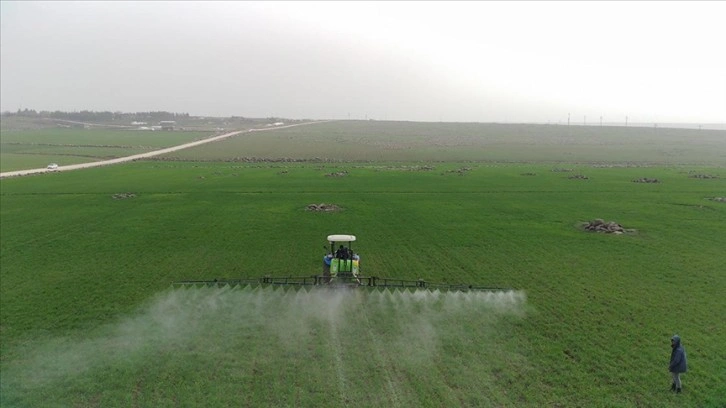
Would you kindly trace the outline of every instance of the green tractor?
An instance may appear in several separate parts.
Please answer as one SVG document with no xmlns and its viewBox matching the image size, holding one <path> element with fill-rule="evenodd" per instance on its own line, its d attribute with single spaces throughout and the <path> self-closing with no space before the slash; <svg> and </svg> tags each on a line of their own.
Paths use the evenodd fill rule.
<svg viewBox="0 0 726 408">
<path fill-rule="evenodd" d="M 397 288 L 403 290 L 433 290 L 466 292 L 471 291 L 494 291 L 511 290 L 507 288 L 473 286 L 465 284 L 433 283 L 421 279 L 415 280 L 394 279 L 375 276 L 366 276 L 361 273 L 361 258 L 352 248 L 352 243 L 356 241 L 356 236 L 345 234 L 334 234 L 326 236 L 328 244 L 324 247 L 327 253 L 323 257 L 322 274 L 307 276 L 288 276 L 278 277 L 266 276 L 258 278 L 221 279 L 184 281 L 174 282 L 173 286 L 255 286 L 290 286 L 294 287 L 311 286 L 335 288 L 356 288 L 360 287 L 375 288 Z"/>
<path fill-rule="evenodd" d="M 353 251 L 352 244 L 356 239 L 355 235 L 334 234 L 327 237 L 330 247 L 329 253 L 323 257 L 323 266 L 322 279 L 324 284 L 330 284 L 361 285 L 359 277 L 360 267 L 360 256 Z"/>
</svg>

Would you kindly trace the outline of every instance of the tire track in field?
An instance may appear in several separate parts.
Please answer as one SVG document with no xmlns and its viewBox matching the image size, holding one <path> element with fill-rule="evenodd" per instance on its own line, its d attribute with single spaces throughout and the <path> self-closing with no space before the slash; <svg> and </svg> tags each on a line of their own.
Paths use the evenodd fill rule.
<svg viewBox="0 0 726 408">
<path fill-rule="evenodd" d="M 376 359 L 384 369 L 384 375 L 388 391 L 390 396 L 389 401 L 389 407 L 401 407 L 401 405 L 397 390 L 392 379 L 390 359 L 387 352 L 385 352 L 386 348 L 383 346 L 375 335 L 372 330 L 372 325 L 368 316 L 367 309 L 364 307 L 361 314 L 365 322 L 366 328 L 366 332 L 375 351 L 376 350 L 380 350 L 382 354 L 374 353 Z"/>
<path fill-rule="evenodd" d="M 334 352 L 334 356 L 336 375 L 338 379 L 338 388 L 340 400 L 342 406 L 348 406 L 346 395 L 345 395 L 347 380 L 345 376 L 343 365 L 342 354 L 341 356 L 342 345 L 338 336 L 338 330 L 336 322 L 333 318 L 329 320 L 330 326 L 330 339 Z"/>
</svg>

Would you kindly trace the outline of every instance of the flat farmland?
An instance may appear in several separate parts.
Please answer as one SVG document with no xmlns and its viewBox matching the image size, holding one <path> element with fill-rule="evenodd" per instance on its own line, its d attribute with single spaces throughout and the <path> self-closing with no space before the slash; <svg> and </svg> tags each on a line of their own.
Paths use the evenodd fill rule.
<svg viewBox="0 0 726 408">
<path fill-rule="evenodd" d="M 184 132 L 87 129 L 69 129 L 48 128 L 31 130 L 3 130 L 0 134 L 0 172 L 44 167 L 53 162 L 63 165 L 91 162 L 137 154 L 185 143 L 211 136 L 212 132 Z"/>
<path fill-rule="evenodd" d="M 682 163 L 726 165 L 726 132 L 719 130 L 704 130 L 657 128 L 495 124 L 356 121 L 338 121 L 252 134 L 243 134 L 225 141 L 190 150 L 174 152 L 164 156 L 170 159 L 199 160 L 279 159 L 283 158 L 305 160 L 319 159 L 349 161 L 458 161 L 465 160 L 559 162 L 580 161 L 610 163 L 636 163 L 669 165 Z"/>
<path fill-rule="evenodd" d="M 711 200 L 726 190 L 722 168 L 695 167 L 607 168 L 575 164 L 569 173 L 551 165 L 441 163 L 422 169 L 417 163 L 265 164 L 138 162 L 126 165 L 2 181 L 1 234 L 2 406 L 121 406 L 233 405 L 276 406 L 325 405 L 364 406 L 583 406 L 718 406 L 724 403 L 724 292 L 722 228 L 726 219 L 726 204 Z M 317 274 L 325 234 L 355 232 L 366 274 L 501 286 L 515 289 L 495 296 L 369 292 L 347 294 L 258 290 L 170 290 L 173 280 Z M 668 391 L 668 339 L 676 330 L 684 337 L 693 369 L 684 377 L 687 391 L 676 400 Z M 578 225 L 595 217 L 615 221 L 638 232 L 616 236 L 582 232 Z M 344 210 L 334 213 L 308 212 L 308 203 L 335 203 Z M 633 183 L 639 177 L 659 178 L 660 184 Z M 690 177 L 703 172 L 721 177 L 713 180 Z M 134 192 L 133 198 L 113 199 L 119 192 Z M 569 179 L 574 173 L 588 175 L 588 179 Z"/>
<path fill-rule="evenodd" d="M 645 147 L 619 145 L 603 155 L 595 139 L 572 148 L 573 160 L 559 160 L 559 152 L 544 139 L 539 159 L 528 160 L 516 143 L 474 161 L 455 145 L 444 150 L 450 159 L 432 160 L 421 143 L 427 124 L 406 124 L 366 136 L 363 122 L 318 124 L 286 130 L 244 134 L 217 150 L 205 145 L 166 158 L 91 169 L 0 180 L 0 406 L 116 407 L 141 406 L 430 406 L 569 406 L 720 407 L 726 404 L 725 340 L 726 286 L 723 228 L 726 218 L 726 173 L 717 133 L 693 143 L 668 139 L 676 161 L 659 164 L 658 153 L 635 161 L 615 160 Z M 181 280 L 318 274 L 326 234 L 355 233 L 365 275 L 511 288 L 494 294 L 382 291 L 287 290 L 267 288 L 171 289 L 171 282 Z M 669 393 L 669 338 L 676 332 L 683 337 L 690 363 L 681 396 Z M 618 222 L 628 231 L 621 235 L 585 232 L 581 224 L 596 218 Z M 375 154 L 355 161 L 325 162 L 351 152 L 357 134 Z M 406 160 L 409 148 L 397 156 L 373 140 L 398 141 L 412 146 L 418 160 Z M 308 204 L 331 203 L 342 208 L 336 212 L 307 211 Z M 487 152 L 478 135 L 469 150 Z M 284 158 L 306 159 L 309 148 L 311 161 L 283 162 Z M 633 182 L 647 177 L 659 183 Z"/>
</svg>

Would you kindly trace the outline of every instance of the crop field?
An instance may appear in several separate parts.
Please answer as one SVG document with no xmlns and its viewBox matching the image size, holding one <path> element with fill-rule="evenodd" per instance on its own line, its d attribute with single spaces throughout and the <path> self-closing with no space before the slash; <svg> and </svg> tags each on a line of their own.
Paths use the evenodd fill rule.
<svg viewBox="0 0 726 408">
<path fill-rule="evenodd" d="M 455 123 L 353 121 L 321 123 L 317 125 L 288 128 L 277 131 L 243 135 L 196 149 L 170 153 L 165 157 L 187 160 L 237 160 L 250 158 L 311 160 L 318 159 L 349 161 L 462 161 L 571 162 L 632 163 L 670 165 L 684 163 L 726 165 L 726 139 L 722 130 L 694 130 L 690 129 L 580 126 Z"/>
<path fill-rule="evenodd" d="M 242 138 L 179 152 L 167 159 L 0 180 L 0 407 L 342 406 L 357 407 L 525 406 L 720 407 L 726 406 L 725 241 L 726 207 L 726 162 L 722 160 L 724 132 L 709 134 L 697 143 L 666 141 L 662 152 L 633 161 L 622 159 L 648 143 L 600 145 L 595 141 L 555 150 L 556 136 L 542 136 L 539 161 L 527 161 L 539 148 L 535 135 L 527 153 L 509 141 L 489 154 L 484 142 L 472 137 L 480 161 L 473 161 L 456 142 L 440 156 L 419 143 L 428 124 L 395 124 L 367 136 L 364 123 L 330 123 L 245 135 L 258 140 L 254 143 Z M 354 233 L 363 271 L 367 275 L 508 288 L 497 293 L 257 288 L 171 288 L 178 280 L 319 274 L 327 234 Z M 682 395 L 669 393 L 669 338 L 680 333 L 690 358 Z M 358 161 L 326 162 L 374 144 L 377 139 L 405 144 L 396 157 L 389 147 L 370 147 L 370 154 Z M 627 231 L 619 235 L 583 231 L 582 224 L 597 218 L 621 224 Z M 333 203 L 341 210 L 332 212 L 307 211 L 310 204 Z M 315 158 L 319 161 L 284 162 L 277 159 Z M 572 151 L 572 160 L 559 160 L 564 149 Z M 243 158 L 268 158 L 276 160 L 243 162 Z M 647 178 L 658 183 L 633 182 Z"/>
<path fill-rule="evenodd" d="M 67 129 L 50 128 L 31 130 L 3 130 L 0 134 L 0 172 L 44 167 L 53 162 L 62 165 L 84 163 L 132 155 L 172 146 L 208 137 L 210 132 L 135 131 L 131 130 L 81 129 Z"/>
</svg>

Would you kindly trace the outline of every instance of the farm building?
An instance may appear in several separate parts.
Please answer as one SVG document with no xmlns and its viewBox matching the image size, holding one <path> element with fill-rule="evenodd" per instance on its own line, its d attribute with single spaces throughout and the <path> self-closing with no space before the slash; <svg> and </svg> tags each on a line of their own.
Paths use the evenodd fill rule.
<svg viewBox="0 0 726 408">
<path fill-rule="evenodd" d="M 161 130 L 174 130 L 176 123 L 176 121 L 161 121 L 160 120 L 159 125 L 161 128 Z"/>
</svg>

